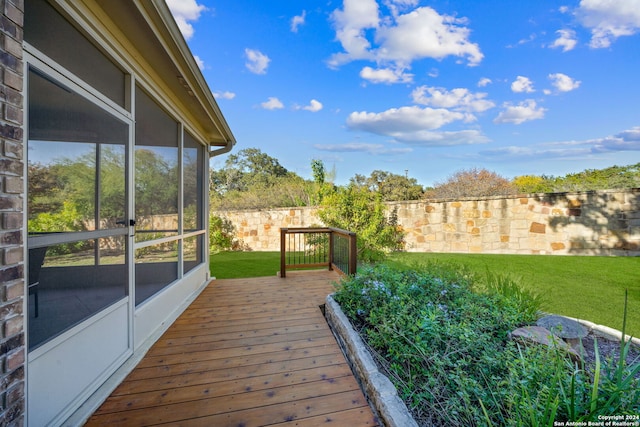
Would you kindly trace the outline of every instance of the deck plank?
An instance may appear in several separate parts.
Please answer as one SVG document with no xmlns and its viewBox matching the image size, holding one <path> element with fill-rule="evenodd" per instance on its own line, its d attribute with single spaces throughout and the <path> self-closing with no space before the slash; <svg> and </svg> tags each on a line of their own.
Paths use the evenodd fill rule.
<svg viewBox="0 0 640 427">
<path fill-rule="evenodd" d="M 379 425 L 364 397 L 319 308 L 334 288 L 332 284 L 338 277 L 334 272 L 289 272 L 286 279 L 275 277 L 248 279 L 214 280 L 153 346 L 138 365 L 87 422 L 87 426 L 110 425 L 258 426 L 273 425 L 313 426 L 328 423 L 353 427 Z"/>
</svg>

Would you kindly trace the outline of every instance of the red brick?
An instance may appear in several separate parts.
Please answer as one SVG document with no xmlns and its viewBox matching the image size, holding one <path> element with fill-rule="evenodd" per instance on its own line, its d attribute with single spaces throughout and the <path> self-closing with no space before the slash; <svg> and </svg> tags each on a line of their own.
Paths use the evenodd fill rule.
<svg viewBox="0 0 640 427">
<path fill-rule="evenodd" d="M 12 317 L 5 321 L 4 328 L 4 336 L 13 336 L 23 331 L 24 327 L 24 320 L 22 315 Z"/>
<path fill-rule="evenodd" d="M 3 178 L 5 182 L 4 187 L 4 192 L 12 194 L 20 194 L 24 191 L 23 178 L 21 177 L 13 177 L 12 176 Z"/>
<path fill-rule="evenodd" d="M 23 214 L 20 212 L 5 212 L 1 214 L 1 219 L 2 229 L 6 230 L 19 229 L 23 226 Z"/>
<path fill-rule="evenodd" d="M 25 353 L 24 347 L 17 350 L 12 353 L 7 355 L 6 362 L 6 370 L 9 372 L 17 369 L 24 364 L 25 360 Z"/>
<path fill-rule="evenodd" d="M 23 261 L 23 249 L 20 245 L 16 247 L 13 247 L 4 249 L 3 254 L 3 264 L 8 265 L 17 264 Z"/>
</svg>

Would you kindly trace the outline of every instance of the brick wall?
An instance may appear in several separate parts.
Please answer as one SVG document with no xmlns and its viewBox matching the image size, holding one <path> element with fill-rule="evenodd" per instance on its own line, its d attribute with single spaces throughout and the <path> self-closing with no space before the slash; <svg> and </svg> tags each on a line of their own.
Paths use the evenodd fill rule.
<svg viewBox="0 0 640 427">
<path fill-rule="evenodd" d="M 581 255 L 603 255 L 640 256 L 640 189 L 574 193 L 545 194 L 458 200 L 391 202 L 387 204 L 388 211 L 396 209 L 399 225 L 405 230 L 406 251 L 423 252 Z M 283 208 L 257 211 L 227 211 L 216 213 L 229 219 L 236 227 L 237 237 L 253 250 L 279 251 L 279 227 L 306 227 L 322 224 L 316 215 L 316 208 Z"/>
<path fill-rule="evenodd" d="M 23 314 L 24 296 L 24 267 L 23 214 L 25 206 L 23 173 L 25 150 L 23 144 L 23 35 L 24 0 L 0 0 L 0 204 L 0 425 L 4 426 L 23 425 L 25 408 L 25 322 Z"/>
</svg>

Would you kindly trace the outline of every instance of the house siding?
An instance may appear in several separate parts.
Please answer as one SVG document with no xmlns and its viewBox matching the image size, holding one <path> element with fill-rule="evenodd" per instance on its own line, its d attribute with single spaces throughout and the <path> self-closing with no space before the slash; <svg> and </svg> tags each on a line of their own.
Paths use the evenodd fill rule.
<svg viewBox="0 0 640 427">
<path fill-rule="evenodd" d="M 23 34 L 24 0 L 0 0 L 0 100 L 0 304 L 0 426 L 18 426 L 24 424 L 25 403 L 25 319 L 23 313 L 25 288 L 24 255 L 24 160 L 25 154 L 23 138 L 24 134 L 23 87 Z"/>
</svg>

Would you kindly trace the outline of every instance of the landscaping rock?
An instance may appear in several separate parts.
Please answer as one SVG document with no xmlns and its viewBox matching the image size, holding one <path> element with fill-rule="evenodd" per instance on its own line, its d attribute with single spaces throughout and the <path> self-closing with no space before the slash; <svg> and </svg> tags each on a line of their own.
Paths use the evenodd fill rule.
<svg viewBox="0 0 640 427">
<path fill-rule="evenodd" d="M 581 339 L 586 337 L 588 333 L 588 330 L 578 322 L 572 319 L 563 316 L 555 315 L 548 315 L 539 319 L 536 323 L 539 326 L 547 329 L 557 336 L 566 339 Z"/>
<path fill-rule="evenodd" d="M 512 339 L 519 339 L 525 342 L 529 342 L 533 343 L 546 345 L 550 347 L 554 346 L 566 351 L 575 360 L 580 360 L 580 354 L 564 341 L 545 328 L 540 326 L 525 326 L 512 331 L 510 335 Z"/>
<path fill-rule="evenodd" d="M 583 354 L 584 350 L 582 345 L 582 341 L 588 334 L 588 329 L 575 320 L 563 316 L 555 315 L 549 315 L 541 318 L 537 321 L 537 325 L 544 327 L 563 339 L 579 354 Z"/>
</svg>

